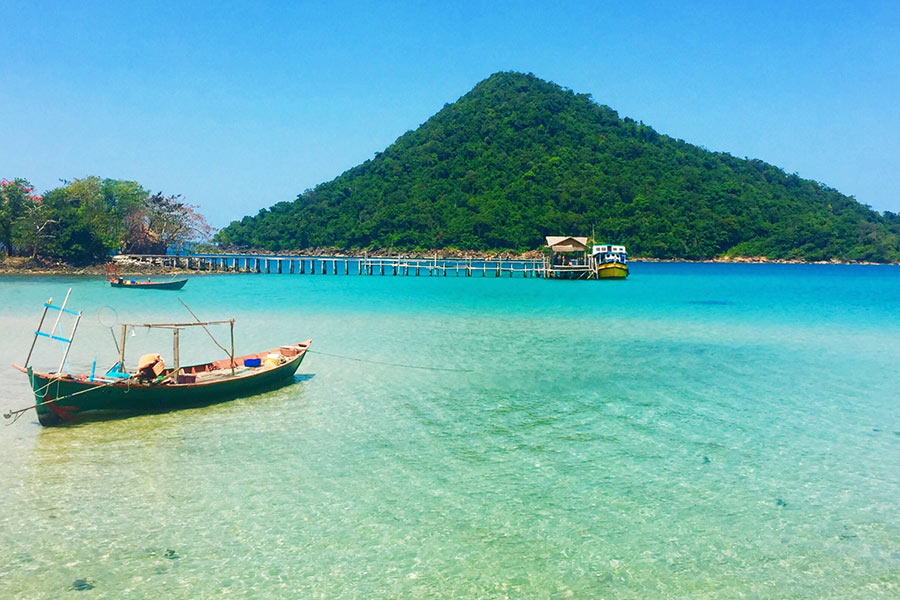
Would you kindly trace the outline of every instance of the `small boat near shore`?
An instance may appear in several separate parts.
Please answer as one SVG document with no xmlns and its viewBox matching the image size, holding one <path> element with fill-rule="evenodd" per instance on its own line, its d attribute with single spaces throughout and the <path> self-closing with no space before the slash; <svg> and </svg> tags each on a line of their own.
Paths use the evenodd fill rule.
<svg viewBox="0 0 900 600">
<path fill-rule="evenodd" d="M 145 289 L 178 290 L 182 288 L 187 282 L 187 278 L 174 279 L 159 281 L 154 281 L 149 278 L 145 281 L 140 280 L 128 277 L 123 277 L 119 275 L 114 265 L 107 265 L 106 270 L 106 280 L 110 283 L 111 287 L 118 288 Z"/>
<path fill-rule="evenodd" d="M 293 382 L 293 377 L 309 348 L 311 339 L 241 356 L 234 356 L 234 319 L 177 323 L 121 323 L 121 334 L 117 343 L 118 361 L 104 373 L 99 375 L 94 372 L 73 375 L 66 372 L 66 359 L 82 314 L 53 304 L 51 299 L 46 305 L 34 338 L 45 337 L 62 342 L 65 349 L 59 368 L 55 371 L 43 372 L 34 370 L 29 363 L 35 346 L 34 342 L 23 367 L 14 363 L 14 368 L 28 375 L 34 395 L 35 405 L 5 413 L 5 418 L 12 418 L 34 407 L 41 425 L 52 426 L 101 418 L 167 411 L 213 404 L 274 389 Z M 125 346 L 127 328 L 160 328 L 173 332 L 173 367 L 166 367 L 161 354 L 142 355 L 135 370 L 126 370 Z M 181 365 L 179 359 L 179 332 L 200 326 L 226 354 L 226 358 L 199 364 Z M 68 338 L 61 331 L 51 334 L 41 331 L 47 314 L 51 310 L 75 316 L 75 323 Z M 230 325 L 232 341 L 230 351 L 218 343 L 209 331 L 208 326 Z M 51 331 L 57 331 L 58 317 Z"/>
</svg>

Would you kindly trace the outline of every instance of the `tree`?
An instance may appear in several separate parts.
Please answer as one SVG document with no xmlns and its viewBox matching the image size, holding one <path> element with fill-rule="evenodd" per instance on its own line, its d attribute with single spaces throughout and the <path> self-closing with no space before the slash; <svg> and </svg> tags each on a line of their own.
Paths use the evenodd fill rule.
<svg viewBox="0 0 900 600">
<path fill-rule="evenodd" d="M 34 188 L 26 179 L 16 178 L 12 180 L 0 179 L 0 242 L 7 256 L 12 256 L 15 250 L 17 226 L 20 221 L 25 215 L 30 206 L 40 202 L 41 197 L 33 194 Z"/>
<path fill-rule="evenodd" d="M 42 201 L 35 201 L 28 204 L 21 219 L 19 220 L 17 238 L 20 242 L 20 248 L 30 248 L 30 255 L 32 259 L 40 254 L 44 254 L 47 246 L 51 239 L 54 227 L 58 224 L 58 220 L 54 218 L 48 206 Z"/>
<path fill-rule="evenodd" d="M 181 195 L 165 196 L 160 192 L 147 198 L 126 217 L 125 224 L 127 230 L 125 252 L 132 253 L 165 254 L 169 248 L 180 249 L 193 242 L 208 241 L 214 231 L 199 212 L 196 207 L 181 201 Z"/>
<path fill-rule="evenodd" d="M 85 199 L 84 191 L 90 187 L 75 186 L 71 191 L 68 186 L 46 192 L 43 198 L 43 216 L 47 225 L 40 230 L 44 235 L 40 253 L 43 256 L 77 265 L 82 265 L 102 261 L 109 250 L 83 217 L 82 203 Z"/>
<path fill-rule="evenodd" d="M 114 249 L 122 249 L 126 243 L 126 238 L 128 231 L 127 223 L 130 216 L 143 207 L 149 196 L 148 192 L 137 182 L 108 179 L 104 179 L 100 186 L 100 193 L 103 199 L 103 205 L 109 217 L 105 222 L 103 234 L 108 246 Z"/>
<path fill-rule="evenodd" d="M 64 186 L 47 192 L 44 203 L 27 215 L 29 243 L 36 253 L 73 263 L 84 263 L 103 260 L 109 252 L 122 251 L 129 253 L 165 253 L 170 247 L 179 248 L 189 243 L 209 240 L 213 230 L 195 207 L 185 203 L 178 195 L 166 196 L 161 193 L 152 195 L 136 182 L 102 178 L 92 176 L 65 182 Z"/>
</svg>

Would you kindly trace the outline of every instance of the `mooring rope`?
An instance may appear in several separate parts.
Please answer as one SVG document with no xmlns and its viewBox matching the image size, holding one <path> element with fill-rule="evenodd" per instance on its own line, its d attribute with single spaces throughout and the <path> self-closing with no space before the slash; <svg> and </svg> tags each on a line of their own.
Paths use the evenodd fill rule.
<svg viewBox="0 0 900 600">
<path fill-rule="evenodd" d="M 412 369 L 449 372 L 473 372 L 473 369 L 451 368 L 416 365 L 366 359 L 330 353 L 308 349 L 306 352 L 350 361 Z M 98 386 L 78 391 L 64 396 L 43 401 L 30 406 L 4 413 L 4 418 L 8 420 L 15 415 L 15 419 L 5 425 L 12 425 L 27 411 L 49 403 L 56 402 L 123 382 L 127 384 L 130 390 L 131 378 L 123 380 L 110 381 Z M 35 393 L 43 392 L 52 385 L 61 383 L 59 379 L 54 379 L 37 389 Z"/>
<path fill-rule="evenodd" d="M 412 365 L 372 360 L 335 354 L 309 349 L 308 352 L 345 360 L 390 366 L 413 369 L 454 372 L 473 372 L 473 369 L 446 368 L 428 366 Z"/>
</svg>

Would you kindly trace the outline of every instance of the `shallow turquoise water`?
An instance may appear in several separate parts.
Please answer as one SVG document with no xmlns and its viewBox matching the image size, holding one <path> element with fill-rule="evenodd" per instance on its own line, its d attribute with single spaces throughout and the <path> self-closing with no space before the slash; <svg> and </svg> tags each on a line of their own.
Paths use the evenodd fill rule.
<svg viewBox="0 0 900 600">
<path fill-rule="evenodd" d="M 635 264 L 627 282 L 562 282 L 527 279 L 257 275 L 198 275 L 179 293 L 111 289 L 95 278 L 0 278 L 0 365 L 23 361 L 44 300 L 73 288 L 70 305 L 86 311 L 69 361 L 72 371 L 113 362 L 113 339 L 98 317 L 101 307 L 112 307 L 121 322 L 190 318 L 177 297 L 206 319 L 237 317 L 236 349 L 247 352 L 313 337 L 313 347 L 292 387 L 207 408 L 43 430 L 30 415 L 0 430 L 0 598 L 288 597 L 355 598 L 900 598 L 900 267 Z M 30 396 L 24 376 L 4 366 L 0 372 L 0 410 L 23 406 Z M 152 350 L 171 356 L 171 341 L 139 330 L 129 340 L 129 356 Z M 183 360 L 218 357 L 218 351 L 201 333 L 182 341 Z M 55 369 L 60 350 L 49 346 L 37 358 Z M 88 580 L 94 589 L 72 590 L 77 579 Z"/>
</svg>

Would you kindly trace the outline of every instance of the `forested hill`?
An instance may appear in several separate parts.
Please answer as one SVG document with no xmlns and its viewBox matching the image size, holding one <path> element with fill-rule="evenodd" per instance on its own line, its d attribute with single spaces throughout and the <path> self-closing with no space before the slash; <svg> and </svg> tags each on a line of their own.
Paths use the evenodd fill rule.
<svg viewBox="0 0 900 600">
<path fill-rule="evenodd" d="M 895 261 L 899 260 L 900 217 L 889 212 L 882 215 L 827 186 L 789 174 L 760 160 L 739 159 L 725 153 L 714 153 L 667 136 L 595 103 L 588 95 L 577 94 L 529 74 L 505 72 L 490 76 L 453 104 L 449 104 L 416 130 L 407 132 L 381 154 L 288 202 L 280 203 L 226 227 L 217 235 L 220 244 L 274 250 L 304 249 L 313 247 L 418 249 L 521 250 L 541 248 L 545 235 L 590 235 L 593 230 L 597 238 L 627 245 L 632 256 L 702 259 L 726 254 L 783 258 Z"/>
</svg>

